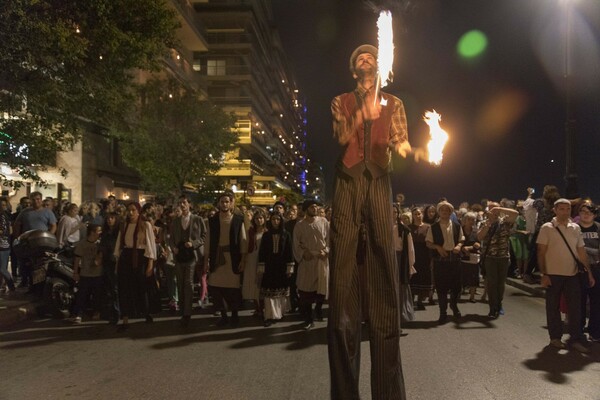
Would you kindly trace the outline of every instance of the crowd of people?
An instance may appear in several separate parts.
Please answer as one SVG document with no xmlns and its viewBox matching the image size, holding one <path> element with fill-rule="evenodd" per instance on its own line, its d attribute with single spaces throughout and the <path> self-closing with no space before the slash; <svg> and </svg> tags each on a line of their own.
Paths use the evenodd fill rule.
<svg viewBox="0 0 600 400">
<path fill-rule="evenodd" d="M 181 325 L 187 328 L 195 305 L 205 308 L 212 304 L 217 326 L 238 326 L 239 312 L 246 304 L 267 328 L 291 313 L 299 311 L 305 330 L 324 319 L 323 306 L 328 296 L 331 207 L 325 207 L 313 198 L 296 205 L 278 201 L 271 207 L 251 207 L 235 204 L 233 193 L 225 192 L 216 199 L 214 206 L 194 209 L 190 197 L 183 195 L 169 205 L 149 202 L 120 204 L 114 197 L 82 204 L 60 203 L 35 192 L 22 199 L 15 213 L 10 213 L 8 199 L 0 197 L 0 267 L 3 291 L 10 293 L 18 286 L 32 286 L 31 272 L 11 251 L 12 240 L 29 229 L 41 229 L 55 233 L 60 248 L 72 248 L 74 256 L 74 278 L 79 288 L 72 312 L 72 321 L 79 324 L 88 314 L 92 320 L 103 318 L 126 331 L 130 318 L 144 318 L 150 324 L 163 307 L 181 314 Z M 466 294 L 469 302 L 487 301 L 491 320 L 505 314 L 503 299 L 506 278 L 511 276 L 527 283 L 538 282 L 547 289 L 547 315 L 551 345 L 563 349 L 561 311 L 567 315 L 571 346 L 579 351 L 589 352 L 585 330 L 592 342 L 600 341 L 600 290 L 593 282 L 600 280 L 600 225 L 596 220 L 596 207 L 590 199 L 562 199 L 555 186 L 546 186 L 542 197 L 535 199 L 531 188 L 523 200 L 483 201 L 477 204 L 462 203 L 456 208 L 443 197 L 435 204 L 406 206 L 396 202 L 391 212 L 403 321 L 415 320 L 415 312 L 433 304 L 439 308 L 438 324 L 447 323 L 449 307 L 455 319 L 462 318 L 458 305 L 461 295 Z M 368 278 L 360 276 L 362 320 L 368 323 L 368 286 L 361 284 Z M 364 264 L 367 252 L 364 223 L 360 230 L 356 264 Z M 565 244 L 556 233 L 566 234 Z M 572 270 L 571 263 L 583 271 Z"/>
</svg>

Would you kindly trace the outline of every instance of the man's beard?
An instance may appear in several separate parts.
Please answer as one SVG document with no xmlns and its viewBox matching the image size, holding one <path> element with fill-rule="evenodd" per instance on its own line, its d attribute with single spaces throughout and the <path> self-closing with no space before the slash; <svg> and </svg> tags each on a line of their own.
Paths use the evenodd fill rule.
<svg viewBox="0 0 600 400">
<path fill-rule="evenodd" d="M 366 79 L 367 78 L 374 78 L 376 73 L 376 68 L 368 63 L 369 67 L 370 68 L 364 68 L 366 69 L 360 68 L 355 70 L 355 72 L 359 80 L 362 81 Z"/>
</svg>

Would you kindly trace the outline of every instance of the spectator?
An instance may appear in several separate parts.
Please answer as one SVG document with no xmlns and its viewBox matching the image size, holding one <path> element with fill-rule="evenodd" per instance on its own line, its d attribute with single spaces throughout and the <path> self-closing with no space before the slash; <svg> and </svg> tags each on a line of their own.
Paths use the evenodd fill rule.
<svg viewBox="0 0 600 400">
<path fill-rule="evenodd" d="M 289 278 L 293 271 L 293 261 L 291 235 L 284 228 L 283 217 L 277 212 L 273 212 L 270 218 L 271 227 L 263 236 L 260 247 L 257 272 L 262 275 L 261 284 L 260 297 L 264 305 L 264 326 L 267 327 L 276 321 L 282 319 L 284 314 L 289 309 Z"/>
<path fill-rule="evenodd" d="M 261 282 L 262 276 L 257 273 L 259 252 L 262 239 L 266 231 L 266 220 L 265 215 L 262 209 L 257 209 L 254 213 L 251 222 L 251 226 L 248 233 L 248 248 L 245 268 L 243 274 L 242 297 L 245 300 L 252 300 L 254 307 L 254 315 L 264 320 L 263 309 L 260 300 Z"/>
<path fill-rule="evenodd" d="M 178 292 L 182 297 L 180 304 L 182 311 L 181 327 L 188 327 L 191 316 L 193 297 L 193 286 L 195 267 L 198 255 L 197 250 L 204 246 L 206 234 L 206 225 L 201 217 L 191 213 L 191 204 L 186 194 L 179 197 L 179 206 L 182 212 L 181 216 L 174 219 L 170 227 L 169 246 L 175 258 L 175 267 L 177 276 Z"/>
<path fill-rule="evenodd" d="M 524 283 L 535 284 L 536 280 L 533 274 L 537 267 L 537 262 L 539 258 L 537 255 L 537 237 L 542 225 L 545 223 L 551 222 L 555 215 L 553 206 L 554 202 L 560 198 L 560 195 L 557 187 L 553 185 L 546 185 L 543 191 L 542 198 L 534 200 L 533 206 L 537 212 L 537 217 L 534 231 L 531 240 L 531 244 L 529 256 L 529 261 L 523 279 Z"/>
<path fill-rule="evenodd" d="M 8 266 L 10 251 L 10 239 L 12 232 L 10 217 L 8 210 L 8 200 L 4 197 L 0 197 L 0 275 L 3 277 L 10 293 L 15 291 L 15 286 L 13 278 L 8 271 Z"/>
<path fill-rule="evenodd" d="M 555 201 L 553 209 L 555 216 L 551 221 L 542 225 L 537 238 L 537 248 L 538 263 L 541 274 L 541 285 L 546 288 L 546 314 L 551 346 L 557 349 L 563 349 L 567 347 L 561 340 L 563 329 L 560 313 L 560 302 L 561 294 L 564 294 L 568 309 L 568 330 L 570 335 L 569 344 L 571 348 L 582 353 L 589 353 L 590 351 L 581 328 L 581 285 L 576 258 L 580 261 L 588 276 L 590 287 L 594 286 L 595 282 L 592 273 L 589 268 L 585 246 L 580 228 L 577 224 L 570 222 L 571 210 L 571 205 L 569 200 L 562 198 Z"/>
<path fill-rule="evenodd" d="M 450 293 L 450 307 L 452 310 L 455 318 L 460 318 L 461 314 L 457 305 L 461 290 L 461 282 L 460 255 L 464 240 L 464 236 L 460 225 L 450 220 L 454 210 L 452 204 L 446 201 L 441 201 L 437 207 L 437 212 L 439 216 L 439 220 L 431 225 L 426 238 L 427 247 L 435 251 L 433 261 L 433 269 L 436 288 L 438 295 L 440 314 L 438 321 L 439 325 L 447 322 L 448 293 Z"/>
<path fill-rule="evenodd" d="M 86 228 L 86 224 L 80 221 L 78 214 L 79 208 L 76 203 L 70 203 L 66 209 L 66 214 L 62 216 L 58 224 L 57 231 L 57 235 L 56 235 L 59 247 L 63 248 L 66 247 L 71 247 L 80 240 L 80 230 Z"/>
<path fill-rule="evenodd" d="M 462 284 L 463 288 L 468 288 L 469 292 L 469 300 L 471 303 L 475 303 L 476 290 L 479 286 L 480 277 L 479 279 L 480 251 L 480 241 L 477 236 L 478 231 L 476 227 L 475 227 L 477 216 L 474 212 L 468 212 L 462 216 L 462 227 L 465 240 L 462 250 L 461 260 L 462 276 Z"/>
<path fill-rule="evenodd" d="M 409 283 L 411 275 L 417 271 L 414 269 L 415 257 L 415 253 L 412 236 L 407 226 L 401 220 L 402 216 L 399 216 L 400 208 L 398 205 L 394 205 L 393 210 L 394 219 L 393 222 L 394 245 L 399 271 L 399 283 L 401 298 L 401 321 L 412 321 L 415 317 L 414 312 L 413 297 L 410 288 Z"/>
<path fill-rule="evenodd" d="M 434 304 L 432 299 L 433 293 L 433 289 L 432 272 L 430 251 L 427 247 L 426 242 L 426 236 L 429 229 L 429 225 L 423 222 L 423 209 L 419 207 L 412 208 L 412 223 L 409 227 L 413 241 L 415 252 L 415 261 L 414 266 L 417 272 L 411 276 L 410 284 L 412 294 L 417 296 L 416 306 L 418 310 L 425 310 L 424 300 L 428 297 L 430 298 L 430 303 Z"/>
<path fill-rule="evenodd" d="M 217 197 L 219 212 L 209 219 L 204 266 L 205 272 L 210 271 L 208 282 L 210 292 L 214 301 L 215 310 L 221 313 L 221 319 L 217 322 L 217 326 L 223 326 L 230 325 L 234 327 L 239 326 L 239 317 L 238 312 L 241 305 L 240 275 L 246 263 L 247 241 L 243 216 L 232 213 L 235 207 L 233 192 L 226 192 Z M 226 312 L 228 307 L 231 311 L 231 320 Z"/>
<path fill-rule="evenodd" d="M 498 203 L 492 202 L 488 202 L 488 206 L 489 210 L 487 214 L 488 218 L 477 235 L 478 239 L 483 243 L 482 258 L 483 269 L 485 270 L 487 291 L 490 311 L 488 317 L 496 318 L 500 315 L 504 315 L 504 311 L 502 303 L 505 287 L 505 283 L 509 266 L 510 266 L 509 239 L 511 232 L 518 214 L 516 210 L 509 208 L 500 207 Z"/>
<path fill-rule="evenodd" d="M 119 301 L 122 323 L 119 327 L 119 331 L 125 331 L 129 326 L 129 317 L 144 316 L 147 323 L 154 322 L 151 313 L 156 311 L 155 287 L 153 266 L 157 256 L 154 236 L 152 225 L 141 218 L 141 206 L 134 202 L 127 205 L 127 212 L 128 216 L 118 236 L 114 253 L 117 260 L 117 269 Z"/>
<path fill-rule="evenodd" d="M 26 208 L 19 213 L 14 223 L 13 230 L 15 237 L 19 236 L 24 232 L 31 230 L 39 230 L 48 231 L 54 235 L 57 228 L 57 221 L 55 215 L 50 209 L 43 207 L 42 196 L 41 192 L 32 192 L 30 195 L 31 207 Z M 31 263 L 27 258 L 19 259 L 19 265 L 22 271 L 21 275 L 22 279 L 20 286 L 24 286 L 33 285 L 32 277 L 33 267 Z M 30 293 L 34 292 L 30 288 Z"/>
<path fill-rule="evenodd" d="M 600 229 L 600 223 L 594 221 L 597 208 L 593 203 L 585 202 L 579 208 L 579 225 L 581 229 L 584 242 L 584 247 L 587 255 L 589 266 L 595 281 L 597 284 L 592 287 L 582 287 L 582 329 L 585 325 L 586 307 L 589 298 L 589 314 L 588 331 L 590 340 L 594 342 L 600 342 L 600 283 L 600 257 L 599 253 L 600 245 L 600 239 L 599 235 Z"/>
<path fill-rule="evenodd" d="M 118 282 L 116 272 L 116 259 L 114 253 L 119 232 L 120 220 L 118 216 L 115 212 L 108 212 L 104 218 L 104 224 L 102 228 L 102 234 L 100 239 L 99 248 L 102 254 L 102 263 L 104 275 L 105 292 L 107 296 L 108 313 L 108 321 L 115 326 L 118 322 L 120 313 L 119 309 L 118 292 Z"/>
<path fill-rule="evenodd" d="M 77 324 L 81 324 L 83 314 L 88 304 L 90 294 L 93 300 L 93 315 L 92 320 L 98 320 L 100 316 L 101 302 L 104 290 L 102 254 L 98 245 L 98 241 L 102 233 L 102 227 L 95 224 L 89 224 L 86 229 L 86 239 L 79 241 L 76 246 L 74 251 L 73 278 L 78 286 L 75 308 L 75 315 L 73 322 Z"/>
<path fill-rule="evenodd" d="M 294 242 L 293 247 L 294 256 L 298 264 L 298 274 L 296 283 L 298 289 L 300 310 L 304 320 L 303 329 L 308 330 L 314 326 L 312 304 L 316 303 L 315 312 L 317 320 L 322 321 L 322 306 L 328 293 L 329 273 L 329 223 L 325 218 L 318 216 L 319 203 L 313 199 L 308 199 L 303 202 L 302 209 L 305 214 L 305 218 L 296 224 L 293 237 Z"/>
<path fill-rule="evenodd" d="M 436 222 L 439 218 L 439 216 L 435 205 L 426 205 L 423 211 L 423 222 L 429 225 L 431 225 Z"/>
</svg>

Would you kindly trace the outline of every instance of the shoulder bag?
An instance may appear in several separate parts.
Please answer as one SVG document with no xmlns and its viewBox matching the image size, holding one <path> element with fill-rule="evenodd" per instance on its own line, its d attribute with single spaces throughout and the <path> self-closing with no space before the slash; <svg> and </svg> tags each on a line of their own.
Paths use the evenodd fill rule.
<svg viewBox="0 0 600 400">
<path fill-rule="evenodd" d="M 562 238 L 570 252 L 576 263 L 577 267 L 579 273 L 586 273 L 585 265 L 578 259 L 572 250 L 566 239 L 563 234 L 560 230 L 558 226 L 556 228 L 558 232 Z"/>
</svg>

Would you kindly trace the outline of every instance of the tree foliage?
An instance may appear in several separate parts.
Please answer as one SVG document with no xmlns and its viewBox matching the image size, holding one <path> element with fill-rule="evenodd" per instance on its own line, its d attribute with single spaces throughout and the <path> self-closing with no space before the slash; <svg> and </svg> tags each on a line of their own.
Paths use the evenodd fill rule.
<svg viewBox="0 0 600 400">
<path fill-rule="evenodd" d="M 18 171 L 25 178 L 40 179 L 30 165 L 51 165 L 57 151 L 70 150 L 81 136 L 81 122 L 87 120 L 108 128 L 123 124 L 134 102 L 132 72 L 136 69 L 157 70 L 169 47 L 173 47 L 178 23 L 174 13 L 163 0 L 11 0 L 2 2 L 0 9 L 0 59 L 2 63 L 0 70 L 0 146 L 0 160 Z"/>
<path fill-rule="evenodd" d="M 274 188 L 272 191 L 279 201 L 282 201 L 287 204 L 300 204 L 304 199 L 302 195 L 292 190 L 278 188 Z"/>
<path fill-rule="evenodd" d="M 140 96 L 138 118 L 133 125 L 123 146 L 123 154 L 125 162 L 140 173 L 144 188 L 160 194 L 180 194 L 188 184 L 194 188 L 198 187 L 204 177 L 214 174 L 223 164 L 223 156 L 238 140 L 237 133 L 233 130 L 236 118 L 207 101 L 200 100 L 195 92 L 184 87 L 176 81 L 151 80 L 140 89 Z"/>
</svg>

